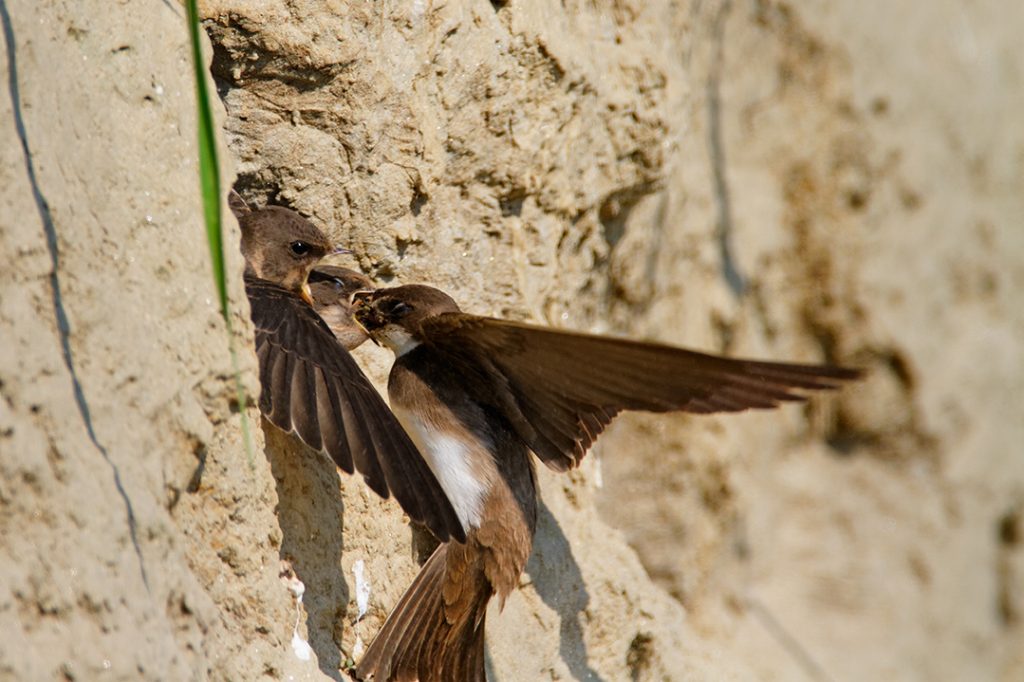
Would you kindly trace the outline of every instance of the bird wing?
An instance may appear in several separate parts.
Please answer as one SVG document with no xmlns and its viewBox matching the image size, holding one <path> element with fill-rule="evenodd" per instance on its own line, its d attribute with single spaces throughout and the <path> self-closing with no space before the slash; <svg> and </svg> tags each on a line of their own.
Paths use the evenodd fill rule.
<svg viewBox="0 0 1024 682">
<path fill-rule="evenodd" d="M 805 391 L 837 388 L 842 382 L 860 376 L 857 370 L 832 366 L 766 362 L 720 357 L 673 347 L 609 337 L 567 332 L 525 324 L 452 312 L 425 320 L 421 332 L 431 346 L 452 358 L 454 367 L 486 377 L 491 389 L 477 396 L 501 411 L 532 450 L 552 469 L 561 471 L 577 466 L 594 440 L 622 409 L 658 412 L 679 411 L 695 413 L 733 412 L 754 408 L 773 408 L 783 402 L 806 400 Z"/>
<path fill-rule="evenodd" d="M 344 472 L 358 471 L 372 490 L 387 499 L 392 492 L 406 514 L 425 525 L 443 542 L 451 537 L 464 541 L 465 533 L 451 504 L 420 453 L 347 350 L 343 348 L 320 317 L 304 300 L 287 290 L 265 281 L 250 277 L 245 282 L 250 301 L 262 387 L 259 405 L 262 412 L 277 428 L 294 433 L 311 448 L 328 454 Z"/>
</svg>

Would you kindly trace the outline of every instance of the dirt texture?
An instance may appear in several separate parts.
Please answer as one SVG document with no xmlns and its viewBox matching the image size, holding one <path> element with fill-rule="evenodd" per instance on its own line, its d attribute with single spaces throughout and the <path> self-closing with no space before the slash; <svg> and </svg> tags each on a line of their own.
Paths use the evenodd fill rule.
<svg viewBox="0 0 1024 682">
<path fill-rule="evenodd" d="M 841 362 L 866 367 L 867 380 L 836 395 L 774 412 L 699 418 L 635 415 L 616 420 L 577 472 L 540 474 L 543 505 L 535 548 L 520 588 L 488 621 L 488 669 L 491 680 L 876 679 L 899 680 L 1024 679 L 1024 122 L 1024 6 L 996 2 L 881 3 L 744 1 L 390 2 L 212 0 L 200 2 L 223 133 L 224 174 L 253 205 L 283 204 L 303 213 L 357 255 L 339 260 L 384 284 L 421 281 L 441 286 L 470 311 L 767 359 Z M 154 0 L 98 9 L 63 0 L 1 0 L 7 79 L 0 93 L 0 621 L 0 680 L 342 680 L 415 574 L 430 545 L 396 507 L 247 411 L 253 453 L 245 449 L 225 326 L 217 311 L 199 205 L 192 80 L 183 11 L 177 2 Z M 258 392 L 235 224 L 225 209 L 237 355 L 250 399 Z M 367 345 L 355 355 L 382 385 L 391 354 Z"/>
</svg>

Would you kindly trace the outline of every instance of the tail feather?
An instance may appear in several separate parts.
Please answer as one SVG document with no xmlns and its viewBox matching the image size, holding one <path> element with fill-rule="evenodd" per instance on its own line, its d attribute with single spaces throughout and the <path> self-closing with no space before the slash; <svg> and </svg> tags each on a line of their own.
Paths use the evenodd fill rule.
<svg viewBox="0 0 1024 682">
<path fill-rule="evenodd" d="M 359 680 L 378 682 L 487 682 L 484 667 L 484 632 L 486 609 L 492 590 L 472 555 L 464 546 L 444 543 L 435 551 L 391 613 L 356 668 L 356 675 Z M 454 602 L 445 597 L 450 594 L 454 583 L 461 598 Z"/>
</svg>

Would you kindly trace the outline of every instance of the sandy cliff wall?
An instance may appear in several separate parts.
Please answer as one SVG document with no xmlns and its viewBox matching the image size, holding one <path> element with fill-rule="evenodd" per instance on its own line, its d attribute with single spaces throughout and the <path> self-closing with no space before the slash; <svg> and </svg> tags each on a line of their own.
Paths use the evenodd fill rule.
<svg viewBox="0 0 1024 682">
<path fill-rule="evenodd" d="M 448 290 L 467 310 L 766 358 L 854 362 L 871 370 L 863 385 L 803 408 L 720 418 L 629 417 L 615 423 L 577 473 L 541 476 L 545 510 L 523 586 L 489 622 L 489 668 L 494 680 L 831 679 L 1015 679 L 1024 674 L 1024 549 L 1020 546 L 1024 509 L 1024 307 L 1024 124 L 1024 54 L 1016 43 L 1024 12 L 1001 3 L 936 3 L 926 16 L 910 3 L 649 2 L 367 3 L 213 0 L 202 3 L 224 128 L 226 171 L 250 201 L 291 205 L 358 253 L 350 262 L 382 282 L 429 281 Z M 197 197 L 192 92 L 182 13 L 175 2 L 133 3 L 102 11 L 69 2 L 4 1 L 7 87 L 0 90 L 0 255 L 0 679 L 336 679 L 414 576 L 423 544 L 393 505 L 261 423 L 253 410 L 254 459 L 242 448 L 224 329 L 215 308 Z M 240 347 L 249 343 L 239 258 L 230 252 Z M 388 353 L 366 347 L 357 353 L 378 381 L 386 375 Z M 369 611 L 360 619 L 355 597 L 364 580 L 370 586 Z M 241 353 L 247 386 L 255 393 L 254 358 Z M 292 572 L 306 585 L 300 608 L 288 588 Z"/>
<path fill-rule="evenodd" d="M 0 320 L 0 391 L 0 556 L 0 678 L 21 680 L 190 679 L 219 664 L 218 633 L 225 630 L 225 605 L 189 558 L 190 538 L 203 530 L 174 522 L 192 492 L 204 459 L 219 458 L 249 478 L 237 491 L 218 490 L 217 495 L 235 495 L 238 514 L 261 516 L 268 529 L 275 523 L 271 503 L 239 446 L 238 419 L 228 407 L 230 366 L 224 329 L 216 309 L 198 203 L 192 85 L 180 11 L 161 3 L 135 4 L 104 13 L 76 2 L 7 2 L 2 5 L 7 50 L 0 107 L 3 130 Z M 232 273 L 239 273 L 239 258 L 232 252 Z M 232 294 L 238 300 L 242 290 L 233 279 Z M 205 533 L 205 544 L 223 541 Z M 266 543 L 266 560 L 277 553 Z"/>
</svg>

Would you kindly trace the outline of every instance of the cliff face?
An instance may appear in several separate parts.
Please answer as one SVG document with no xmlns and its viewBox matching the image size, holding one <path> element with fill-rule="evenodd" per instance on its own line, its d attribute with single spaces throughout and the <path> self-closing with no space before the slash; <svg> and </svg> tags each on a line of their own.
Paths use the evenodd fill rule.
<svg viewBox="0 0 1024 682">
<path fill-rule="evenodd" d="M 1023 9 L 941 2 L 924 14 L 912 4 L 669 2 L 350 3 L 213 0 L 202 3 L 215 81 L 223 100 L 225 172 L 251 201 L 291 205 L 358 254 L 350 263 L 383 283 L 427 281 L 447 290 L 469 311 L 772 359 L 845 362 L 869 369 L 865 382 L 803 408 L 717 418 L 630 416 L 616 422 L 576 473 L 540 475 L 544 509 L 533 555 L 519 591 L 489 619 L 489 668 L 494 681 L 548 679 L 1015 679 L 1024 674 L 1023 432 L 1019 399 L 1024 391 L 1024 163 L 1024 58 L 1016 40 Z M 0 3 L 6 30 L 8 86 L 0 94 L 0 226 L 0 606 L 0 679 L 339 679 L 338 670 L 366 644 L 415 573 L 422 544 L 398 509 L 249 414 L 255 449 L 250 461 L 242 444 L 224 327 L 217 314 L 198 202 L 192 84 L 183 15 L 176 3 L 133 3 L 101 12 L 63 1 Z M 241 361 L 250 394 L 258 392 L 234 231 L 229 252 Z M 356 353 L 380 382 L 390 355 L 372 346 Z M 368 612 L 360 617 L 357 596 L 369 588 Z M 292 574 L 306 586 L 297 606 Z"/>
</svg>

